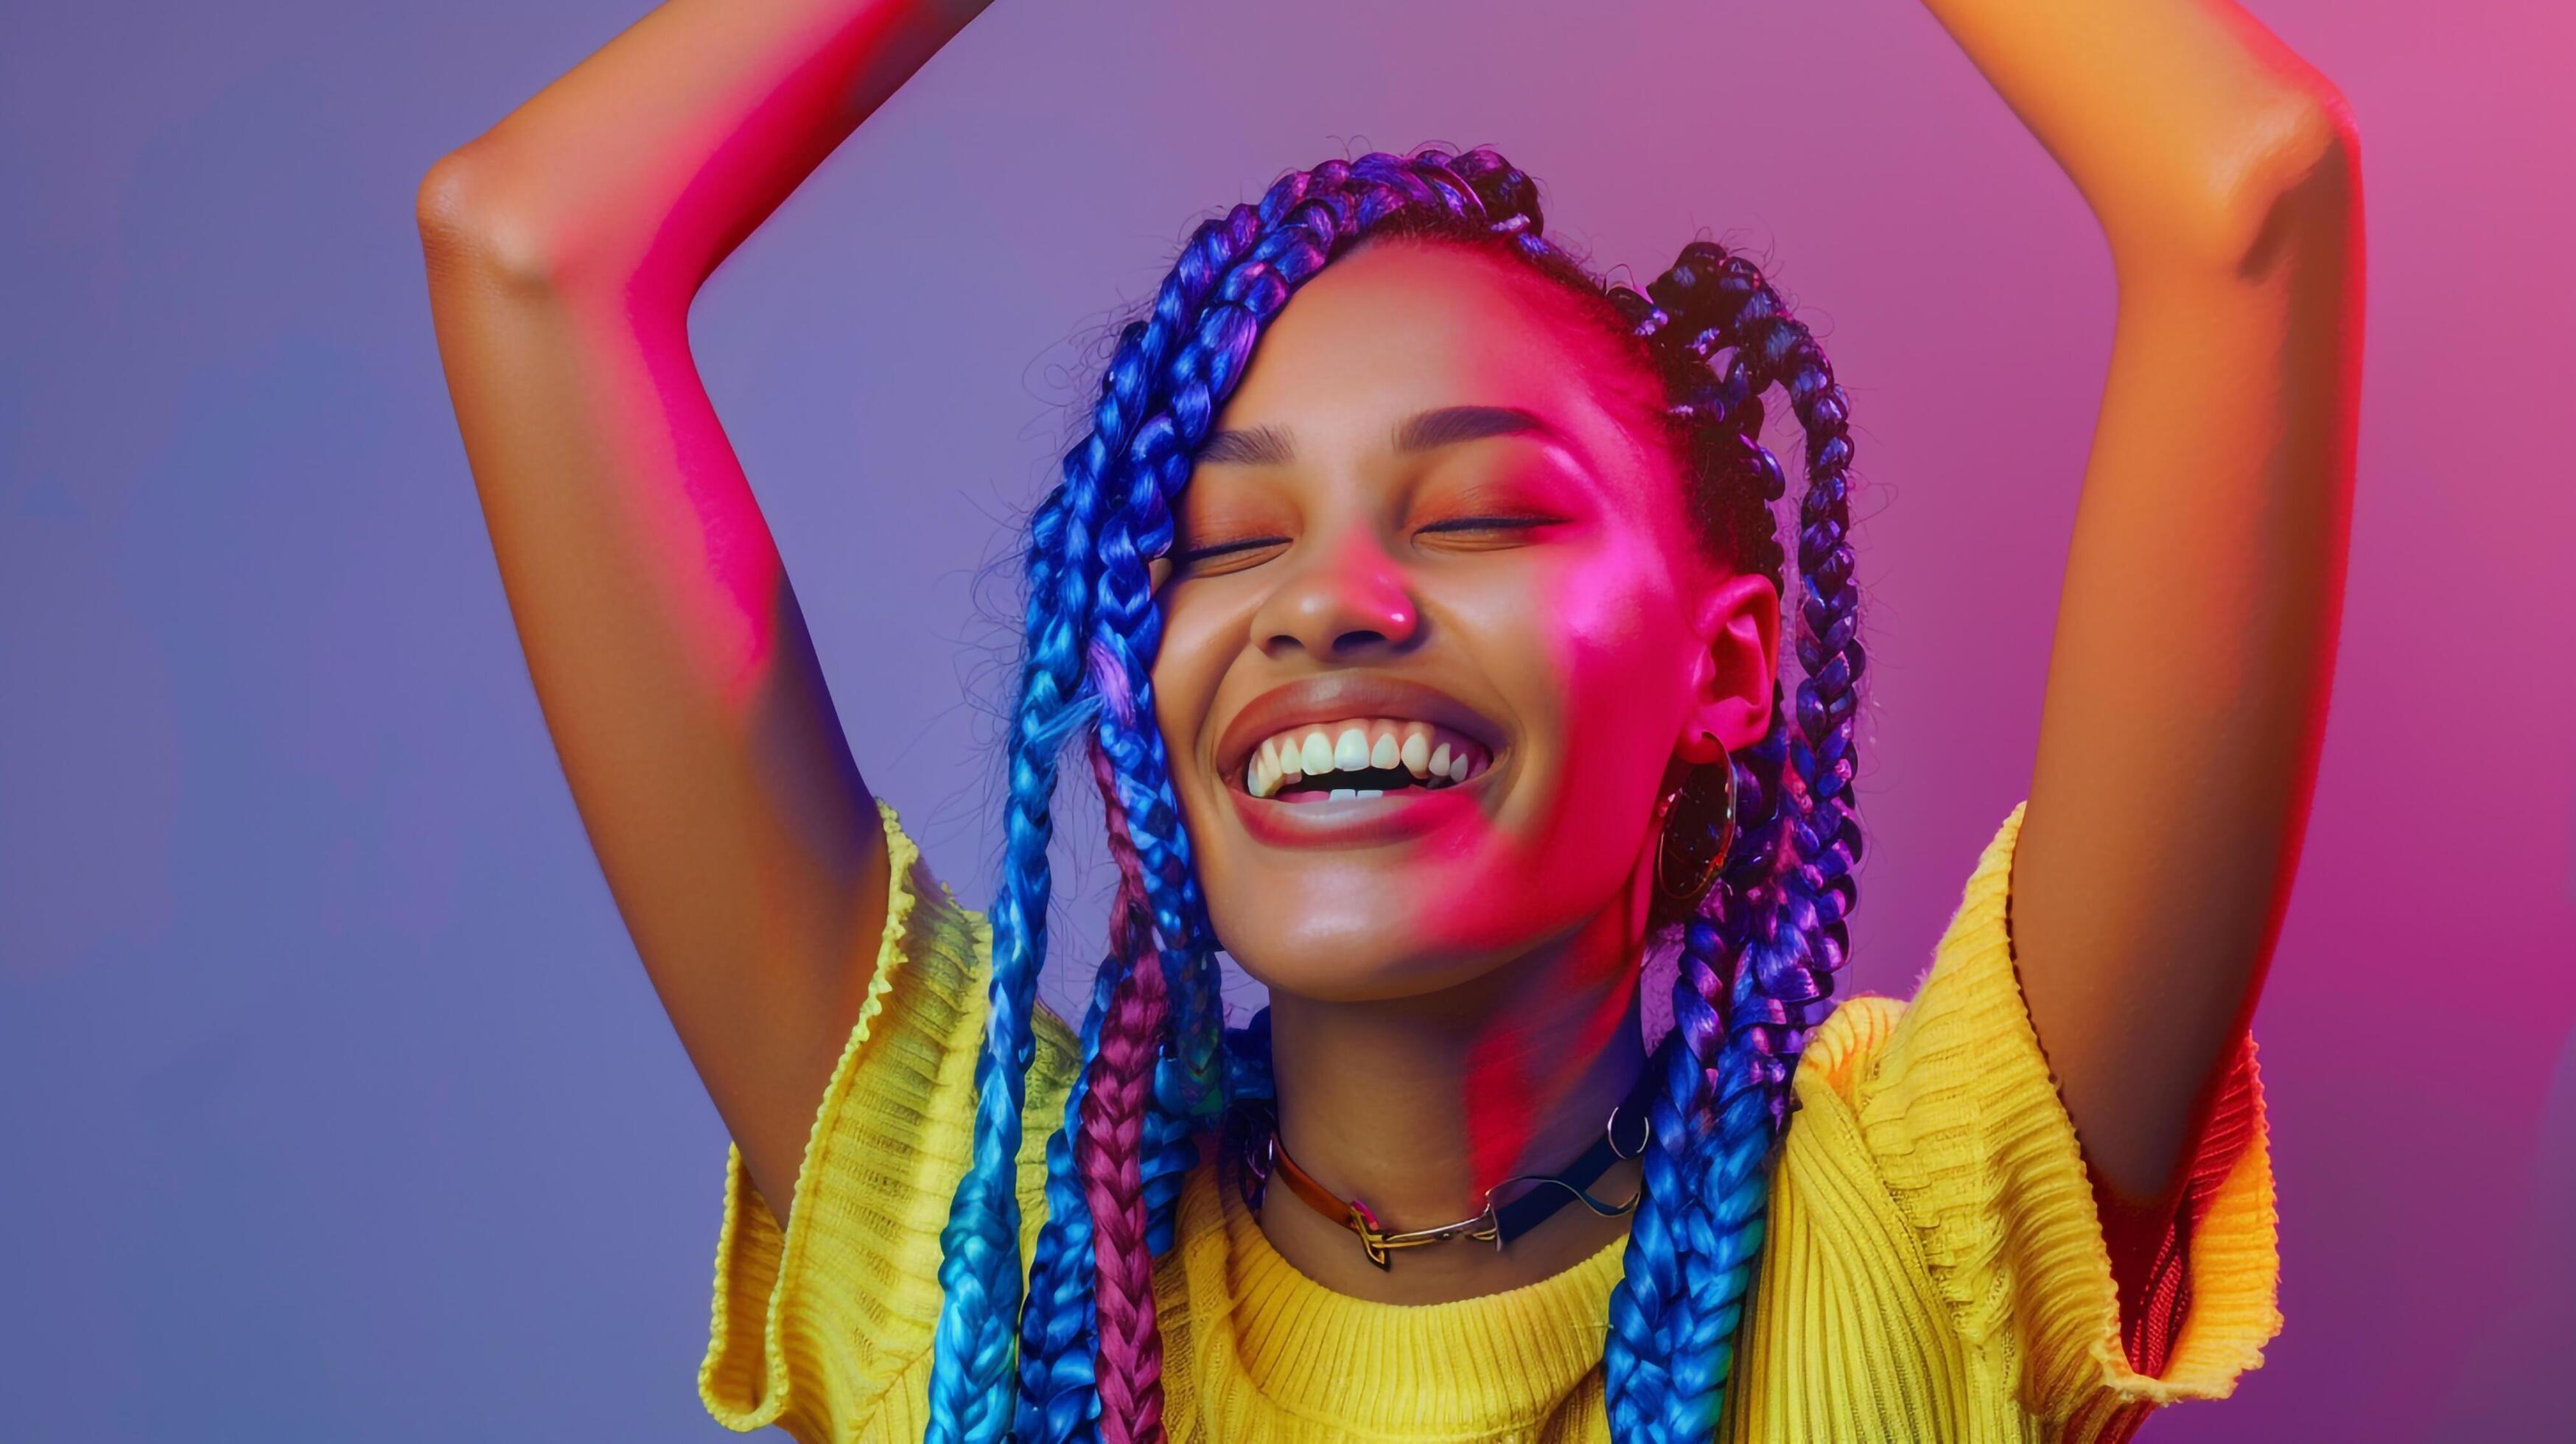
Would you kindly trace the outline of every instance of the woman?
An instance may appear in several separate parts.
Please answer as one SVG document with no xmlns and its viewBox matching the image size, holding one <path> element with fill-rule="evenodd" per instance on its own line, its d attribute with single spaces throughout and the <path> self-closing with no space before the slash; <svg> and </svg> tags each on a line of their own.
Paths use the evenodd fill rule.
<svg viewBox="0 0 2576 1444">
<path fill-rule="evenodd" d="M 2333 89 L 2223 0 L 1931 0 L 1932 9 L 2083 190 L 2109 237 L 2121 288 L 2117 340 L 2066 582 L 2030 800 L 2004 820 L 1915 999 L 1830 1001 L 1862 841 L 1849 790 L 1863 656 L 1848 540 L 1849 406 L 1822 352 L 1747 261 L 1700 242 L 1641 294 L 1605 287 L 1546 239 L 1534 183 L 1489 150 L 1329 162 L 1202 226 L 1107 368 L 1091 430 L 1034 516 L 1002 885 L 987 918 L 955 906 L 857 775 L 776 551 L 688 357 L 687 306 L 721 259 L 981 4 L 672 0 L 431 172 L 420 199 L 441 349 L 515 616 L 571 786 L 638 949 L 735 1140 L 703 1399 L 722 1422 L 822 1439 L 2113 1439 L 2169 1399 L 2223 1395 L 2276 1329 L 2270 1181 L 2246 1027 L 2307 814 L 2337 619 L 2351 462 L 2360 263 L 2352 136 Z M 1037 1007 L 1057 758 L 1075 746 L 1101 789 L 1121 876 L 1110 948 L 1079 1035 Z M 1758 433 L 1774 388 L 1801 426 L 1806 468 L 1793 532 L 1772 525 L 1787 482 Z M 1640 962 L 1658 939 L 1676 946 L 1675 1029 L 1651 1053 L 1639 1029 Z M 1214 983 L 1220 947 L 1271 990 L 1265 1014 L 1226 1031 Z M 1780 620 L 1791 560 L 1796 689 L 1782 693 Z"/>
</svg>

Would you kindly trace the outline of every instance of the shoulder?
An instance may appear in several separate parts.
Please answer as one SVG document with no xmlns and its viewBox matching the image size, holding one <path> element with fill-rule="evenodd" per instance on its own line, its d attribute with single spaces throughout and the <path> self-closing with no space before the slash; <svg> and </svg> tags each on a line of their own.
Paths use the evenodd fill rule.
<svg viewBox="0 0 2576 1444">
<path fill-rule="evenodd" d="M 979 1032 L 988 1008 L 985 998 L 991 979 L 993 936 L 987 912 L 963 903 L 945 881 L 936 875 L 890 802 L 876 799 L 889 848 L 890 882 L 887 919 L 881 942 L 876 992 L 886 991 L 898 969 L 906 966 L 944 983 L 964 1020 Z M 1069 1077 L 1079 1059 L 1079 1041 L 1072 1027 L 1041 1000 L 1033 1010 L 1034 1075 L 1057 1082 Z"/>
<path fill-rule="evenodd" d="M 1798 1090 L 1826 1089 L 1849 1101 L 1870 1090 L 1890 1067 L 1981 1071 L 1980 1058 L 1993 1063 L 2000 1053 L 2037 1052 L 2019 990 L 2010 933 L 2009 876 L 2024 808 L 2017 804 L 2001 821 L 1971 869 L 1951 918 L 1910 1000 L 1863 993 L 1843 1000 L 1812 1032 L 1795 1080 Z"/>
<path fill-rule="evenodd" d="M 978 1031 L 988 1011 L 992 963 L 992 929 L 985 912 L 961 904 L 944 884 L 932 884 L 934 891 L 917 906 L 915 949 L 947 953 L 961 962 L 960 974 L 971 996 L 966 1003 Z M 1079 1039 L 1073 1027 L 1041 998 L 1032 1009 L 1032 1086 L 1046 1080 L 1062 1081 L 1076 1069 L 1080 1053 Z"/>
</svg>

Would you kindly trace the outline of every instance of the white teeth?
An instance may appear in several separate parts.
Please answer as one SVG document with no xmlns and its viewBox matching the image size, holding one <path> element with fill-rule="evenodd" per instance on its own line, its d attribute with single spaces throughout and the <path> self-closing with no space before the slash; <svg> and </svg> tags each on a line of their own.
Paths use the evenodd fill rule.
<svg viewBox="0 0 2576 1444">
<path fill-rule="evenodd" d="M 1332 753 L 1332 765 L 1339 770 L 1352 771 L 1361 770 L 1368 765 L 1369 747 L 1365 731 L 1354 725 L 1345 729 L 1340 735 Z"/>
<path fill-rule="evenodd" d="M 1302 773 L 1308 775 L 1327 773 L 1334 770 L 1334 749 L 1321 730 L 1308 732 L 1302 744 Z"/>
<path fill-rule="evenodd" d="M 1358 795 L 1355 789 L 1343 788 L 1331 789 L 1327 801 L 1337 801 L 1352 800 Z"/>
<path fill-rule="evenodd" d="M 1363 800 L 1379 798 L 1383 796 L 1384 792 L 1378 789 L 1361 789 L 1352 791 L 1351 795 L 1354 800 Z"/>
<path fill-rule="evenodd" d="M 1435 788 L 1467 781 L 1488 768 L 1491 760 L 1483 747 L 1429 723 L 1396 719 L 1358 719 L 1353 721 L 1289 730 L 1266 740 L 1246 763 L 1241 785 L 1254 798 L 1272 798 L 1293 782 L 1321 783 L 1334 772 L 1404 771 L 1421 784 Z M 1383 793 L 1383 789 L 1327 789 L 1330 799 L 1356 800 Z"/>
</svg>

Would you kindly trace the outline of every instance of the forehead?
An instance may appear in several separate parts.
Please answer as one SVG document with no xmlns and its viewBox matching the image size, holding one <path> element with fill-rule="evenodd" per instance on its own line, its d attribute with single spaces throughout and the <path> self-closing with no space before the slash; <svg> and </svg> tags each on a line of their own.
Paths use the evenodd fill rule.
<svg viewBox="0 0 2576 1444">
<path fill-rule="evenodd" d="M 1218 421 L 1226 429 L 1277 427 L 1292 432 L 1301 451 L 1353 453 L 1384 446 L 1400 419 L 1433 408 L 1461 405 L 1517 406 L 1536 412 L 1577 439 L 1600 465 L 1632 468 L 1642 457 L 1607 400 L 1630 384 L 1611 345 L 1547 282 L 1507 260 L 1452 246 L 1397 241 L 1372 245 L 1332 263 L 1297 293 L 1268 327 L 1241 382 Z"/>
</svg>

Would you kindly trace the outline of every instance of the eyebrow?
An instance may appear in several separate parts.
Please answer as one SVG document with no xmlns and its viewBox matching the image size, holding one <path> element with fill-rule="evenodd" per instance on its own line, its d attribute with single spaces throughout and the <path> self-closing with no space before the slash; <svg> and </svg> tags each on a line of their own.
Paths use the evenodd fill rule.
<svg viewBox="0 0 2576 1444">
<path fill-rule="evenodd" d="M 1410 454 L 1479 439 L 1526 434 L 1555 438 L 1558 430 L 1533 412 L 1513 406 L 1462 405 L 1425 411 L 1409 417 L 1397 430 L 1393 443 L 1398 454 Z M 1198 455 L 1201 462 L 1249 465 L 1277 465 L 1292 461 L 1295 449 L 1290 433 L 1276 425 L 1212 433 Z"/>
</svg>

